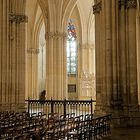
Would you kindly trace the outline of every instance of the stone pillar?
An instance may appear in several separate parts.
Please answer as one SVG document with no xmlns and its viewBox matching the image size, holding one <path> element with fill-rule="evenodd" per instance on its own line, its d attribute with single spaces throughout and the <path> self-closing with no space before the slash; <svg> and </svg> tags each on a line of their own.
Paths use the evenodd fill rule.
<svg viewBox="0 0 140 140">
<path fill-rule="evenodd" d="M 47 56 L 46 61 L 47 59 L 46 64 L 46 69 L 47 73 L 46 71 L 47 83 L 47 87 L 46 85 L 47 91 L 47 99 L 51 99 L 54 95 L 53 96 L 53 91 L 55 87 L 53 84 L 53 75 L 54 77 L 53 73 L 54 69 L 53 71 L 53 58 L 54 60 L 53 55 L 53 34 L 50 32 L 51 33 L 47 32 L 46 35 L 47 44 L 46 47 L 47 45 L 46 52 L 46 58 Z"/>
<path fill-rule="evenodd" d="M 90 45 L 87 43 L 83 45 L 81 45 L 82 55 L 80 60 L 84 63 L 81 64 L 82 69 L 81 67 L 82 70 L 80 74 L 79 78 L 78 99 L 91 99 L 91 98 L 95 100 L 96 99 L 95 86 L 95 76 L 94 65 L 95 67 L 94 62 L 94 49 L 93 45 Z"/>
<path fill-rule="evenodd" d="M 137 12 L 137 21 L 136 19 L 137 23 L 136 25 L 137 37 L 137 66 L 138 80 L 138 96 L 139 106 L 140 104 L 140 46 L 139 48 L 140 44 L 140 6 L 139 8 L 140 5 L 138 5 Z"/>
<path fill-rule="evenodd" d="M 111 24 L 111 0 L 107 0 L 107 1 L 105 0 L 105 13 L 106 21 L 105 28 L 106 36 L 105 40 L 106 46 L 106 89 L 107 99 L 106 97 L 107 101 L 107 106 L 110 106 L 110 103 L 113 90 L 112 87 L 113 82 L 112 75 L 113 75 L 112 71 L 113 73 L 112 69 L 113 71 L 112 66 L 112 39 Z"/>
<path fill-rule="evenodd" d="M 4 5 L 0 4 L 0 21 L 1 19 L 0 26 L 0 62 L 2 62 L 2 54 L 1 56 L 2 52 L 2 24 L 3 26 L 2 19 L 2 12 L 3 14 L 2 10 L 2 6 Z M 0 65 L 0 96 L 1 106 L 2 104 L 2 65 Z M 2 0 L 0 2 L 1 4 Z M 1 107 L 0 106 L 0 108 L 1 108 Z"/>
<path fill-rule="evenodd" d="M 129 96 L 129 104 L 133 111 L 134 109 L 134 108 L 138 107 L 138 96 L 137 79 L 137 64 L 136 47 L 136 7 L 137 3 L 136 5 L 136 0 L 128 0 L 127 3 L 126 7 L 127 9 L 127 26 L 128 24 L 127 29 L 128 33 L 127 36 L 128 42 L 127 47 L 128 45 L 127 54 L 128 55 L 127 59 L 128 63 L 127 61 L 128 66 L 127 64 L 128 73 L 127 76 L 128 80 L 127 78 L 127 83 L 129 91 L 128 90 Z"/>
<path fill-rule="evenodd" d="M 111 14 L 112 12 L 111 19 L 111 25 L 112 41 L 112 48 L 111 46 L 112 50 L 112 94 L 113 94 L 111 98 L 111 105 L 114 106 L 118 106 L 118 104 L 120 104 L 121 99 L 121 95 L 119 85 L 120 85 L 119 78 L 119 54 L 118 50 L 119 52 L 118 38 L 119 34 L 118 33 L 118 1 L 114 0 L 112 0 L 111 5 Z"/>
<path fill-rule="evenodd" d="M 95 66 L 94 62 L 95 60 L 94 56 L 95 58 L 95 53 L 94 48 L 95 50 L 94 45 L 89 45 L 88 48 L 88 69 L 90 73 L 94 73 L 95 75 L 95 69 L 94 71 Z"/>
<path fill-rule="evenodd" d="M 1 12 L 1 17 L 0 22 L 1 20 L 1 27 L 0 25 L 1 31 L 1 36 L 0 34 L 1 42 L 0 46 L 1 50 L 1 71 L 0 76 L 1 74 L 1 80 L 0 78 L 1 82 L 0 81 L 1 85 L 1 91 L 0 91 L 2 95 L 1 96 L 1 101 L 0 101 L 2 104 L 3 108 L 5 108 L 7 104 L 8 107 L 9 96 L 8 87 L 9 82 L 7 77 L 8 77 L 8 63 L 7 65 L 8 57 L 8 50 L 7 50 L 9 46 L 8 41 L 8 33 L 9 29 L 8 24 L 9 22 L 7 18 L 6 18 L 8 14 L 9 10 L 10 9 L 7 9 L 8 4 L 9 6 L 8 0 L 2 1 L 2 0 L 0 1 L 1 3 L 1 9 L 0 14 Z"/>
<path fill-rule="evenodd" d="M 77 99 L 86 100 L 84 99 L 90 100 L 92 98 L 94 100 L 96 100 L 96 96 L 95 92 L 96 94 L 95 89 L 95 75 L 92 73 L 87 72 L 83 72 L 81 75 L 81 76 L 79 80 L 79 85 L 80 83 L 79 90 L 79 98 Z"/>
<path fill-rule="evenodd" d="M 127 93 L 128 95 L 127 88 L 127 62 L 126 57 L 127 59 L 126 46 L 126 19 L 125 2 L 124 0 L 120 0 L 118 4 L 119 4 L 119 12 L 118 17 L 119 23 L 118 27 L 119 25 L 119 49 L 120 59 L 119 57 L 120 65 L 120 91 L 122 95 L 123 102 L 123 106 L 126 111 L 127 108 L 127 104 L 128 104 L 127 100 L 128 96 Z"/>
<path fill-rule="evenodd" d="M 66 78 L 65 80 L 66 77 L 64 76 L 67 76 L 63 74 L 65 74 L 64 72 L 66 69 L 66 63 L 65 65 L 64 60 L 67 59 L 63 57 L 66 56 L 63 54 L 67 52 L 63 51 L 66 50 L 66 46 L 65 46 L 63 41 L 65 40 L 66 35 L 65 33 L 57 32 L 56 33 L 56 39 L 55 37 L 56 41 L 56 66 L 57 66 L 56 68 L 57 84 L 56 96 L 58 99 L 62 99 L 66 98 L 64 96 L 64 92 L 67 92 L 63 90 L 65 89 L 63 89 L 66 85 L 65 86 L 66 80 L 65 82 Z"/>
<path fill-rule="evenodd" d="M 28 64 L 27 63 L 28 71 L 27 75 L 28 77 L 28 97 L 26 97 L 26 99 L 30 98 L 31 99 L 39 99 L 39 93 L 37 89 L 38 87 L 37 83 L 38 71 L 37 64 L 38 66 L 38 54 L 40 53 L 39 49 L 33 48 L 28 48 L 27 50 Z"/>
<path fill-rule="evenodd" d="M 2 109 L 7 110 L 9 110 L 14 109 L 19 110 L 24 108 L 25 99 L 24 94 L 25 96 L 25 22 L 27 21 L 27 17 L 24 15 L 24 11 L 25 7 L 24 6 L 20 9 L 17 7 L 21 4 L 25 5 L 25 1 L 20 0 L 16 1 L 15 6 L 11 1 L 7 0 L 1 0 L 0 3 L 1 3 L 0 8 L 0 19 L 1 23 L 0 30 L 1 30 L 0 35 L 0 48 L 1 58 L 0 56 L 1 64 L 0 79 L 1 87 L 0 85 L 1 99 Z"/>
<path fill-rule="evenodd" d="M 87 44 L 83 44 L 81 45 L 82 55 L 81 60 L 82 58 L 82 64 L 81 62 L 82 66 L 81 64 L 82 68 L 82 72 L 85 72 L 83 71 L 87 72 L 88 70 L 88 62 L 87 64 L 88 60 L 88 51 L 87 47 L 88 49 L 88 44 L 86 43 Z"/>
<path fill-rule="evenodd" d="M 64 98 L 64 94 L 66 94 L 66 60 L 65 62 L 66 56 L 65 51 L 66 49 L 64 44 L 66 35 L 65 33 L 56 31 L 57 32 L 48 32 L 46 33 L 47 45 L 47 79 L 47 98 L 50 99 L 50 98 L 57 99 L 62 99 Z"/>
<path fill-rule="evenodd" d="M 12 72 L 13 73 L 12 78 L 10 77 L 12 81 L 12 90 L 13 94 L 11 96 L 15 99 L 11 100 L 12 104 L 16 103 L 15 104 L 15 108 L 19 109 L 24 107 L 25 99 L 25 63 L 26 65 L 25 60 L 26 55 L 25 46 L 25 22 L 27 22 L 27 18 L 24 14 L 24 10 L 22 9 L 20 9 L 22 11 L 19 11 L 19 9 L 17 9 L 11 9 L 9 16 L 10 26 L 11 31 L 10 34 L 11 39 L 9 43 L 11 43 L 10 45 L 12 53 L 11 54 L 11 59 L 12 61 L 10 69 Z M 21 4 L 21 2 L 25 3 L 23 2 L 25 1 L 19 1 L 15 4 Z M 14 7 L 12 8 L 18 8 L 16 7 L 12 6 Z M 11 12 L 14 11 L 15 13 Z M 24 6 L 23 8 L 25 8 Z M 13 47 L 13 51 L 12 49 Z"/>
<path fill-rule="evenodd" d="M 100 45 L 101 39 L 101 33 L 100 28 L 102 28 L 101 23 L 102 20 L 101 19 L 102 2 L 100 1 L 95 1 L 95 4 L 93 6 L 93 13 L 95 16 L 95 56 L 96 72 L 96 102 L 97 100 L 96 105 L 96 111 L 100 112 L 103 104 L 104 104 L 102 100 L 103 96 L 102 87 L 103 87 L 102 83 L 103 84 L 102 77 L 101 68 L 102 70 L 101 66 L 102 68 L 101 64 L 102 65 L 101 63 L 102 59 L 101 59 L 102 57 L 100 51 L 101 53 L 101 43 Z"/>
<path fill-rule="evenodd" d="M 80 58 L 81 62 L 81 73 L 84 72 L 94 73 L 95 72 L 94 69 L 94 65 L 95 67 L 94 62 L 94 57 L 95 53 L 94 55 L 94 49 L 93 45 L 89 45 L 87 42 L 86 44 L 82 44 L 80 47 L 81 59 Z"/>
<path fill-rule="evenodd" d="M 122 120 L 123 124 L 136 125 L 137 123 L 133 115 L 140 117 L 138 110 L 138 106 L 137 75 L 137 67 L 136 44 L 136 0 L 126 0 L 128 1 L 120 0 L 119 1 L 113 0 L 102 0 L 101 7 L 102 8 L 100 12 L 96 12 L 99 3 L 94 3 L 93 10 L 95 14 L 95 30 L 96 66 L 96 95 L 97 93 L 96 100 L 97 101 L 96 108 L 96 113 L 101 112 L 103 115 L 104 111 L 106 113 L 110 112 L 114 115 L 112 116 L 119 119 L 115 122 L 120 125 Z M 124 120 L 129 116 L 132 120 Z M 124 121 L 119 118 L 123 116 Z"/>
</svg>

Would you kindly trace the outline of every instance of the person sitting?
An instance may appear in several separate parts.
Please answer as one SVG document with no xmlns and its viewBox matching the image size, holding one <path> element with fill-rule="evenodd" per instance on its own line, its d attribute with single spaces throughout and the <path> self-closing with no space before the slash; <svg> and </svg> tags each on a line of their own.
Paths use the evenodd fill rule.
<svg viewBox="0 0 140 140">
<path fill-rule="evenodd" d="M 46 96 L 45 98 L 46 94 L 46 90 L 43 90 L 40 95 L 40 100 L 42 101 L 46 100 Z"/>
</svg>

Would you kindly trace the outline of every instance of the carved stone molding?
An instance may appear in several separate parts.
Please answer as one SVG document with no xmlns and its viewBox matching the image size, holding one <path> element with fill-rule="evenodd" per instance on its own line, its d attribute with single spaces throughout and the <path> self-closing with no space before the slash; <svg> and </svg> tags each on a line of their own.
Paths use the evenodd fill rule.
<svg viewBox="0 0 140 140">
<path fill-rule="evenodd" d="M 88 49 L 92 50 L 95 49 L 95 45 L 86 43 L 81 45 L 80 43 L 80 48 L 83 49 Z"/>
<path fill-rule="evenodd" d="M 136 8 L 137 4 L 137 1 L 135 0 L 127 0 L 126 7 L 127 8 Z"/>
<path fill-rule="evenodd" d="M 86 72 L 82 72 L 81 75 L 81 79 L 84 81 L 94 81 L 95 79 L 95 77 L 93 73 Z"/>
<path fill-rule="evenodd" d="M 9 13 L 9 21 L 19 23 L 23 22 L 27 22 L 28 21 L 28 17 L 25 15 L 19 14 Z"/>
<path fill-rule="evenodd" d="M 102 8 L 102 2 L 101 1 L 96 4 L 92 6 L 93 10 L 93 14 L 100 13 L 100 12 Z"/>
<path fill-rule="evenodd" d="M 95 77 L 93 73 L 87 72 L 82 72 L 81 74 L 81 78 L 78 80 L 80 80 L 79 84 L 80 82 L 80 94 L 81 96 L 85 96 L 88 97 L 86 96 L 90 97 L 89 96 L 93 98 L 94 99 L 96 99 L 96 95 L 95 82 Z"/>
<path fill-rule="evenodd" d="M 50 38 L 57 39 L 62 38 L 66 38 L 67 36 L 68 35 L 64 32 L 60 32 L 56 31 L 57 32 L 46 32 L 45 37 L 46 40 Z"/>
<path fill-rule="evenodd" d="M 124 0 L 118 0 L 118 1 L 120 8 L 122 6 L 126 6 L 126 1 Z"/>
<path fill-rule="evenodd" d="M 39 49 L 33 48 L 29 48 L 28 50 L 27 48 L 27 53 L 32 54 L 38 54 L 40 52 Z"/>
</svg>

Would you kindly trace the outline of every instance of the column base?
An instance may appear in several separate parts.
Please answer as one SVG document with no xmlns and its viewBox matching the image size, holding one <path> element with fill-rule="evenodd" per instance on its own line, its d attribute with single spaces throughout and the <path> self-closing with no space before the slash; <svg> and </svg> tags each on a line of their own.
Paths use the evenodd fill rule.
<svg viewBox="0 0 140 140">
<path fill-rule="evenodd" d="M 0 104 L 0 111 L 12 111 L 21 112 L 27 110 L 25 108 L 25 104 L 23 103 L 16 104 L 12 103 L 10 104 Z"/>
<path fill-rule="evenodd" d="M 107 109 L 106 111 L 107 108 L 108 107 L 100 104 L 96 104 L 95 107 L 95 112 L 94 110 L 95 115 L 99 116 L 107 114 Z"/>
<path fill-rule="evenodd" d="M 135 106 L 131 105 L 127 106 L 126 105 L 121 107 L 113 107 L 112 109 L 112 106 L 106 106 L 100 105 L 96 105 L 95 110 L 95 115 L 103 115 L 111 113 L 112 115 L 112 126 L 115 127 L 126 127 L 130 126 L 128 127 L 140 126 L 140 109 L 138 105 L 137 106 L 133 105 Z"/>
</svg>

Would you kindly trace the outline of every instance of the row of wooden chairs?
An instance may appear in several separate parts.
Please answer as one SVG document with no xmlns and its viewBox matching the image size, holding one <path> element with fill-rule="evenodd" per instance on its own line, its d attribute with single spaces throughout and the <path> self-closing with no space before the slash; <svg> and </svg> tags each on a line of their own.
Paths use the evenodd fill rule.
<svg viewBox="0 0 140 140">
<path fill-rule="evenodd" d="M 100 138 L 101 139 L 103 137 L 111 134 L 110 127 L 111 120 L 111 116 L 110 114 L 105 116 L 100 117 L 96 117 L 92 114 L 88 114 L 86 115 L 74 116 L 62 119 L 54 119 L 53 123 L 51 123 L 52 127 L 46 132 L 47 136 L 47 138 L 53 140 L 64 139 L 66 138 L 72 140 L 70 139 L 77 140 L 82 140 L 96 139 Z"/>
<path fill-rule="evenodd" d="M 7 113 L 3 112 L 5 113 L 0 112 L 1 116 L 2 116 L 0 120 L 0 139 L 3 140 L 14 140 L 12 139 L 19 140 L 28 140 L 33 139 L 39 135 L 42 136 L 47 125 L 47 119 L 46 115 L 39 113 L 35 114 L 37 115 L 25 113 Z"/>
<path fill-rule="evenodd" d="M 110 135 L 110 132 L 111 114 L 105 116 L 99 117 L 95 117 L 94 114 L 89 114 L 76 116 L 74 113 L 70 113 L 65 115 L 60 115 L 57 113 L 42 114 L 41 112 L 32 114 L 28 114 L 27 112 L 18 113 L 14 112 L 7 113 L 3 112 L 5 113 L 0 113 L 0 139 L 3 140 L 14 140 L 12 139 L 19 140 L 58 140 L 62 139 L 73 140 L 89 140 L 93 139 L 95 140 L 99 138 L 101 139 L 101 138 L 105 136 Z"/>
</svg>

